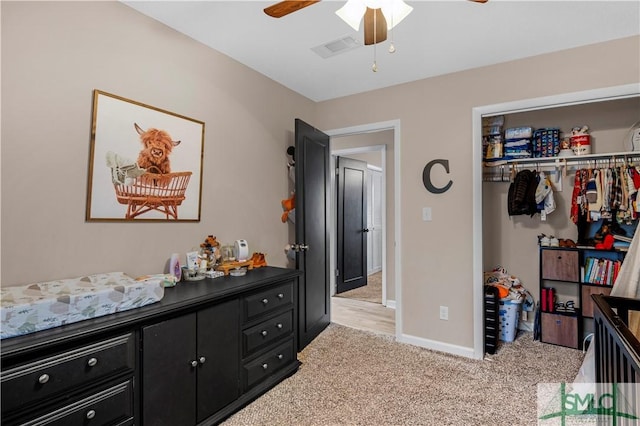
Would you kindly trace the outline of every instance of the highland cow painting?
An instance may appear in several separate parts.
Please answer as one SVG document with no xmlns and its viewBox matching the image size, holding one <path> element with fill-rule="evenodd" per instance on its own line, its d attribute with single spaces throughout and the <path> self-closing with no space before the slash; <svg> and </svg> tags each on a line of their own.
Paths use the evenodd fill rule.
<svg viewBox="0 0 640 426">
<path fill-rule="evenodd" d="M 204 123 L 193 119 L 94 89 L 93 100 L 93 121 L 92 125 L 86 217 L 87 221 L 199 221 L 202 189 L 202 164 L 204 144 Z"/>
</svg>

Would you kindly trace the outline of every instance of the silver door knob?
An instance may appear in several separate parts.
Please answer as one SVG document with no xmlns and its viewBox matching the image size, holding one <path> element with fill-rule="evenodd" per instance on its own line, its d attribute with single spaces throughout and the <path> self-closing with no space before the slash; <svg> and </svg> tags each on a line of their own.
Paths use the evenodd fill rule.
<svg viewBox="0 0 640 426">
<path fill-rule="evenodd" d="M 95 410 L 89 410 L 86 414 L 86 418 L 88 419 L 92 419 L 94 418 L 96 414 Z"/>
<path fill-rule="evenodd" d="M 285 357 L 281 354 L 278 354 L 277 357 L 280 361 L 281 360 Z"/>
<path fill-rule="evenodd" d="M 206 360 L 207 359 L 203 356 L 202 355 L 199 359 L 200 364 L 204 364 Z"/>
<path fill-rule="evenodd" d="M 50 378 L 50 377 L 47 373 L 43 374 L 38 378 L 38 382 L 41 384 L 44 384 L 48 382 Z"/>
<path fill-rule="evenodd" d="M 266 298 L 262 300 L 263 305 L 267 305 L 268 303 L 268 299 Z"/>
<path fill-rule="evenodd" d="M 278 299 L 282 299 L 284 298 L 284 294 L 283 293 L 279 293 L 277 296 Z"/>
<path fill-rule="evenodd" d="M 263 370 L 267 370 L 268 369 L 268 365 L 269 364 L 266 363 L 262 364 L 262 366 Z"/>
<path fill-rule="evenodd" d="M 265 337 L 269 334 L 268 333 L 266 330 L 263 330 L 261 333 L 262 336 Z"/>
<path fill-rule="evenodd" d="M 98 361 L 94 356 L 87 361 L 87 365 L 90 367 L 91 367 L 95 366 L 98 362 Z"/>
<path fill-rule="evenodd" d="M 198 361 L 194 360 L 193 359 L 190 363 L 193 368 L 197 367 L 198 363 Z"/>
<path fill-rule="evenodd" d="M 283 324 L 281 323 L 277 323 L 276 326 L 277 329 L 281 329 L 283 328 Z"/>
</svg>

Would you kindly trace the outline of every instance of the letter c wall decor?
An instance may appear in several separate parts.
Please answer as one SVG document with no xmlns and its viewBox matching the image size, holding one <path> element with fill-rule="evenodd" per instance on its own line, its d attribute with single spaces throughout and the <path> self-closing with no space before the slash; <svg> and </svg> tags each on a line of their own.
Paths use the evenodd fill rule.
<svg viewBox="0 0 640 426">
<path fill-rule="evenodd" d="M 439 164 L 443 166 L 447 174 L 449 173 L 449 161 L 444 159 L 437 159 L 431 161 L 424 167 L 423 174 L 423 182 L 426 189 L 430 192 L 437 194 L 443 193 L 449 190 L 453 183 L 451 179 L 444 187 L 439 188 L 434 186 L 431 181 L 431 169 L 435 164 Z"/>
</svg>

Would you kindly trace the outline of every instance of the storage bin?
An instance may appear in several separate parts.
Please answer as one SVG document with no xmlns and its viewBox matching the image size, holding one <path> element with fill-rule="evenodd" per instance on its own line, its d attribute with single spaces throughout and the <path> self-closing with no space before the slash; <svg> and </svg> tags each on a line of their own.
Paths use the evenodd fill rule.
<svg viewBox="0 0 640 426">
<path fill-rule="evenodd" d="M 499 319 L 498 315 L 499 307 L 499 301 L 498 290 L 495 286 L 485 285 L 484 288 L 484 329 L 485 335 L 484 337 L 485 353 L 491 354 L 495 354 L 497 350 L 499 338 Z"/>
<path fill-rule="evenodd" d="M 535 158 L 548 157 L 553 157 L 559 155 L 560 145 L 560 129 L 556 128 L 547 128 L 534 131 L 533 136 L 533 155 Z"/>
<path fill-rule="evenodd" d="M 499 337 L 501 341 L 508 342 L 513 342 L 517 333 L 518 324 L 520 316 L 520 312 L 522 304 L 522 300 L 506 299 L 500 299 L 499 304 Z"/>
</svg>

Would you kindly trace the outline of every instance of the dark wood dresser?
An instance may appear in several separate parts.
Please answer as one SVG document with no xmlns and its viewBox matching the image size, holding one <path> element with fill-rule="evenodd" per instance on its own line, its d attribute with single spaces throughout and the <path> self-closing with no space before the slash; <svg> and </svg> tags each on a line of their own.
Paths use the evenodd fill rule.
<svg viewBox="0 0 640 426">
<path fill-rule="evenodd" d="M 265 267 L 252 270 L 242 277 L 227 277 L 180 283 L 175 287 L 165 289 L 165 296 L 160 302 L 128 311 L 0 341 L 2 366 L 1 381 L 2 425 L 182 425 L 208 425 L 218 423 L 296 371 L 298 367 L 297 344 L 298 270 Z"/>
</svg>

